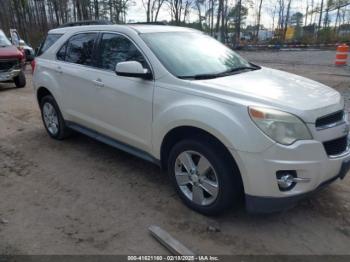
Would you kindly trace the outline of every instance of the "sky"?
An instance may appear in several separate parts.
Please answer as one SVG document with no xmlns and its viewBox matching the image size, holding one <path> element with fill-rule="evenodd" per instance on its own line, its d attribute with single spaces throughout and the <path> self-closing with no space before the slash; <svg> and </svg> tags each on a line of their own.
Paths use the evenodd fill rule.
<svg viewBox="0 0 350 262">
<path fill-rule="evenodd" d="M 142 22 L 146 21 L 146 17 L 145 10 L 142 3 L 142 0 L 133 0 L 133 5 L 129 7 L 128 13 L 126 18 L 128 22 L 130 20 L 133 22 Z M 267 28 L 272 28 L 273 21 L 272 17 L 272 13 L 273 9 L 277 2 L 277 0 L 263 0 L 263 4 L 261 20 L 262 24 Z M 248 16 L 245 24 L 252 25 L 256 24 L 256 10 L 260 0 L 242 0 L 242 4 L 246 6 L 249 1 L 252 3 L 252 8 L 249 9 Z M 306 5 L 307 1 L 311 2 L 313 0 L 292 0 L 291 9 L 291 14 L 299 11 L 304 14 L 306 10 Z M 159 21 L 166 20 L 170 20 L 170 14 L 168 9 L 164 5 L 159 15 Z M 197 15 L 197 11 L 193 9 L 189 18 L 190 21 L 194 21 L 198 20 Z M 321 0 L 314 0 L 314 7 L 320 4 Z M 233 4 L 234 4 L 236 0 L 228 0 Z M 277 16 L 276 14 L 275 22 L 276 24 Z"/>
</svg>

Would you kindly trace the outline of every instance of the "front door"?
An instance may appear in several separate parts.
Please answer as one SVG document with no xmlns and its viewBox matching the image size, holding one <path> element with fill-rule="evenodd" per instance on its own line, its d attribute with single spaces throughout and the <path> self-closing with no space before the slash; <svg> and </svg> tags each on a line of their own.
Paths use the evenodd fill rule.
<svg viewBox="0 0 350 262">
<path fill-rule="evenodd" d="M 99 122 L 99 131 L 111 137 L 145 151 L 148 151 L 151 147 L 152 106 L 153 98 L 154 81 L 137 78 L 117 76 L 115 72 L 116 63 L 127 61 L 138 61 L 146 68 L 151 69 L 144 56 L 132 41 L 125 36 L 115 33 L 102 33 L 100 36 L 97 59 L 97 65 L 100 69 L 94 79 L 101 85 L 96 92 L 96 118 Z"/>
</svg>

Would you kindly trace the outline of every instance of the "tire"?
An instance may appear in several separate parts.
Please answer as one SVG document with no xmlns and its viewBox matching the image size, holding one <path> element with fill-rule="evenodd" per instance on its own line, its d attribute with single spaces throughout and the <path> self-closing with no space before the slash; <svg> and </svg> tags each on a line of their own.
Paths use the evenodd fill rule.
<svg viewBox="0 0 350 262">
<path fill-rule="evenodd" d="M 47 95 L 40 100 L 40 107 L 42 118 L 43 123 L 47 132 L 51 138 L 58 140 L 61 140 L 70 136 L 72 132 L 66 125 L 59 108 L 55 100 L 51 95 Z"/>
<path fill-rule="evenodd" d="M 182 200 L 187 206 L 196 211 L 205 215 L 218 215 L 242 203 L 243 187 L 240 174 L 236 165 L 224 147 L 218 143 L 210 141 L 207 137 L 184 140 L 176 144 L 171 150 L 168 160 L 168 172 L 177 192 Z M 192 159 L 192 163 L 196 166 L 195 170 L 189 172 L 183 163 L 187 161 L 187 167 L 190 162 L 188 156 Z M 208 162 L 211 167 L 208 168 Z M 202 171 L 206 169 L 206 173 Z M 203 189 L 211 189 L 208 191 Z M 193 193 L 195 190 L 196 194 Z"/>
<path fill-rule="evenodd" d="M 26 86 L 26 79 L 25 74 L 21 71 L 19 75 L 14 78 L 14 82 L 17 88 L 22 88 Z"/>
</svg>

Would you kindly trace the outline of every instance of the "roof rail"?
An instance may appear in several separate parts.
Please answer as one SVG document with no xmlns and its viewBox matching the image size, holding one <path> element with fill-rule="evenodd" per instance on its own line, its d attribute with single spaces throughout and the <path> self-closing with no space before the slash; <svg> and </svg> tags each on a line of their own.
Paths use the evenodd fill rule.
<svg viewBox="0 0 350 262">
<path fill-rule="evenodd" d="M 83 20 L 85 21 L 70 22 L 59 26 L 56 28 L 73 27 L 78 26 L 95 25 L 112 25 L 113 23 L 109 21 L 105 20 Z"/>
<path fill-rule="evenodd" d="M 168 23 L 166 22 L 131 22 L 133 23 L 128 23 L 126 24 L 135 25 L 168 25 Z"/>
</svg>

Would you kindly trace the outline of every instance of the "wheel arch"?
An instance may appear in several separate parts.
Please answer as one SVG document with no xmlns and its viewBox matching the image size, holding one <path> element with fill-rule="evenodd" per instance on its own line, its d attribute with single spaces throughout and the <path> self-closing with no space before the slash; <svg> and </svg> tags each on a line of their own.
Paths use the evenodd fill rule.
<svg viewBox="0 0 350 262">
<path fill-rule="evenodd" d="M 203 129 L 193 126 L 185 125 L 183 126 L 179 126 L 175 127 L 167 132 L 162 141 L 160 149 L 160 158 L 161 166 L 163 169 L 166 167 L 170 150 L 175 144 L 182 140 L 187 139 L 199 139 L 197 138 L 209 140 L 214 143 L 224 151 L 228 158 L 232 163 L 232 164 L 236 166 L 239 172 L 239 168 L 236 161 L 223 141 L 222 141 L 213 134 Z"/>
<path fill-rule="evenodd" d="M 213 134 L 201 128 L 196 127 L 186 125 L 188 126 L 178 126 L 172 129 L 165 135 L 163 140 L 161 144 L 160 155 L 160 163 L 162 170 L 166 170 L 167 168 L 169 154 L 173 146 L 180 141 L 186 139 L 202 139 L 206 141 L 210 141 L 217 147 L 224 151 L 225 160 L 232 166 L 232 172 L 238 175 L 243 192 L 245 192 L 245 187 L 244 170 L 241 170 L 239 164 L 240 160 L 237 154 L 236 154 L 231 150 L 218 138 Z"/>
<path fill-rule="evenodd" d="M 42 86 L 38 88 L 36 94 L 37 101 L 39 104 L 40 106 L 40 102 L 42 98 L 48 95 L 51 95 L 53 98 L 54 96 L 51 91 L 47 88 Z"/>
</svg>

